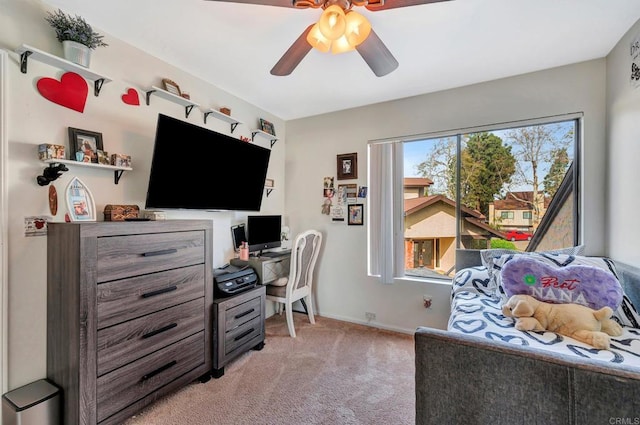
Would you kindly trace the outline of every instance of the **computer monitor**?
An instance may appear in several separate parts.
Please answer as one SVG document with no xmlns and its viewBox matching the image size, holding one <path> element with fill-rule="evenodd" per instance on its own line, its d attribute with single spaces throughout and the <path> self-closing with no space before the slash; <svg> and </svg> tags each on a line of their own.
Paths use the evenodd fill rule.
<svg viewBox="0 0 640 425">
<path fill-rule="evenodd" d="M 282 220 L 281 215 L 249 215 L 247 218 L 247 224 L 249 251 L 253 253 L 259 253 L 263 250 L 273 248 L 281 247 L 281 224 Z"/>
</svg>

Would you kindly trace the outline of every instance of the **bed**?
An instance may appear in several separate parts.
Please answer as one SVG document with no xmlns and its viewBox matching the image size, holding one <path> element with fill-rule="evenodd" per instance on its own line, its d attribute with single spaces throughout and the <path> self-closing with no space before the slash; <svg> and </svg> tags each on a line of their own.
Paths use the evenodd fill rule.
<svg viewBox="0 0 640 425">
<path fill-rule="evenodd" d="M 457 257 L 457 271 L 452 291 L 450 320 L 446 331 L 423 327 L 416 329 L 416 424 L 462 423 L 471 424 L 593 424 L 640 423 L 640 329 L 624 326 L 622 336 L 611 337 L 611 350 L 598 350 L 577 340 L 550 332 L 523 332 L 515 329 L 513 320 L 503 316 L 501 310 L 502 300 L 491 285 L 487 269 L 480 260 L 480 251 L 459 251 Z M 637 297 L 640 286 L 640 269 L 616 262 L 619 280 L 630 303 L 640 305 Z"/>
</svg>

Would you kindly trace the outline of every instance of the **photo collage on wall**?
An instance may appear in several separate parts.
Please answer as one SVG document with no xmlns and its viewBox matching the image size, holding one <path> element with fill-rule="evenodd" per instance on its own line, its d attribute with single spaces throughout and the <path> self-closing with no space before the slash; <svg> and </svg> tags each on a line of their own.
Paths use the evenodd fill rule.
<svg viewBox="0 0 640 425">
<path fill-rule="evenodd" d="M 364 203 L 359 203 L 359 199 L 365 199 L 367 196 L 367 186 L 360 186 L 356 183 L 349 183 L 335 184 L 336 177 L 332 176 L 327 176 L 323 178 L 323 201 L 321 213 L 331 217 L 332 222 L 342 223 L 346 222 L 350 225 L 364 225 Z M 337 155 L 337 180 L 357 179 L 357 153 L 345 154 Z"/>
</svg>

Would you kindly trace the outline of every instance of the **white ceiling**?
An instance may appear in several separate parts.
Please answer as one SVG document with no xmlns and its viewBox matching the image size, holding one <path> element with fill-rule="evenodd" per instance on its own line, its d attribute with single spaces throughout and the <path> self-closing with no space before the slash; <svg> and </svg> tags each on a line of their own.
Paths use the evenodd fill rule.
<svg viewBox="0 0 640 425">
<path fill-rule="evenodd" d="M 51 7 L 82 16 L 98 30 L 127 42 L 285 120 L 293 119 L 442 90 L 592 59 L 604 57 L 640 16 L 640 0 L 458 0 L 372 12 L 361 7 L 357 10 L 368 18 L 376 32 L 399 62 L 398 69 L 383 77 L 376 77 L 357 52 L 334 55 L 311 50 L 289 77 L 274 77 L 268 72 L 299 35 L 320 16 L 322 9 L 300 9 L 204 0 L 120 0 L 98 1 L 74 0 L 45 0 Z"/>
</svg>

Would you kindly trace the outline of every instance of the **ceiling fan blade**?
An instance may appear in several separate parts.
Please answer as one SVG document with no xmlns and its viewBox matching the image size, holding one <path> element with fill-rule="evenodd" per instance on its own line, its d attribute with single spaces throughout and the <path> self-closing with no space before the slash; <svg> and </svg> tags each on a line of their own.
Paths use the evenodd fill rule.
<svg viewBox="0 0 640 425">
<path fill-rule="evenodd" d="M 296 40 L 289 48 L 271 70 L 270 73 L 276 76 L 284 76 L 289 75 L 293 71 L 312 48 L 312 47 L 307 41 L 307 35 L 315 24 L 311 24 Z"/>
<path fill-rule="evenodd" d="M 377 3 L 371 1 L 365 6 L 368 10 L 372 11 L 376 11 L 397 8 L 411 6 L 426 4 L 441 2 L 446 1 L 452 1 L 450 0 L 383 0 Z"/>
<path fill-rule="evenodd" d="M 293 8 L 295 7 L 292 0 L 208 0 L 211 1 L 228 2 L 246 4 L 253 4 L 258 5 L 273 6 Z"/>
<path fill-rule="evenodd" d="M 358 52 L 373 71 L 375 75 L 379 77 L 384 76 L 395 70 L 399 65 L 397 61 L 382 41 L 372 29 L 369 35 L 365 41 L 355 48 Z"/>
</svg>

